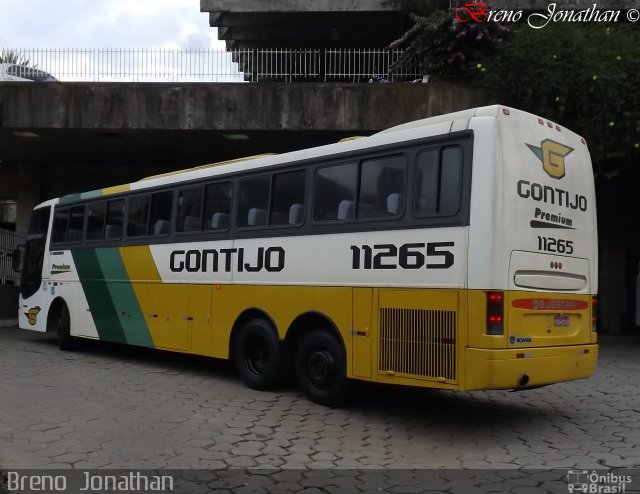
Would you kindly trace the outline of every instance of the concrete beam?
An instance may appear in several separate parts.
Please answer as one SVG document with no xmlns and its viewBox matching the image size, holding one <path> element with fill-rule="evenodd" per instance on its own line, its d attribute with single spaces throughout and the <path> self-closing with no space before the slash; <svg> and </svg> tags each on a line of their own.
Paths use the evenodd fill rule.
<svg viewBox="0 0 640 494">
<path fill-rule="evenodd" d="M 494 0 L 491 5 L 494 10 L 506 9 L 511 10 L 538 11 L 546 11 L 550 3 L 548 0 Z M 597 10 L 604 10 L 612 9 L 616 10 L 626 10 L 632 8 L 637 8 L 637 0 L 603 0 L 597 2 Z M 556 10 L 584 10 L 588 8 L 593 8 L 595 0 L 561 0 L 557 2 Z"/>
<path fill-rule="evenodd" d="M 61 83 L 33 84 L 3 83 L 0 87 L 0 130 L 28 129 L 37 133 L 38 129 L 165 130 L 270 131 L 291 130 L 372 132 L 403 122 L 480 105 L 482 101 L 482 94 L 468 88 L 434 84 L 280 84 L 143 84 L 121 83 Z"/>
<path fill-rule="evenodd" d="M 356 26 L 345 29 L 340 28 L 318 27 L 313 30 L 307 30 L 303 27 L 280 27 L 268 26 L 258 29 L 239 27 L 218 27 L 218 38 L 222 40 L 235 40 L 240 42 L 245 41 L 249 44 L 256 46 L 264 45 L 265 48 L 283 48 L 282 43 L 294 39 L 306 39 L 303 47 L 297 42 L 297 48 L 323 48 L 330 47 L 338 41 L 342 44 L 346 42 L 353 48 L 363 47 L 372 48 L 377 48 L 381 37 L 375 33 L 372 33 L 369 27 L 365 25 Z"/>
<path fill-rule="evenodd" d="M 214 11 L 209 13 L 209 25 L 212 27 L 216 27 L 221 26 L 223 25 L 222 16 L 223 13 L 218 11 Z"/>
<path fill-rule="evenodd" d="M 287 0 L 268 2 L 261 0 L 256 3 L 235 1 L 227 5 L 223 2 L 209 3 L 203 0 L 202 10 L 208 9 L 210 26 L 219 28 L 219 39 L 237 41 L 236 48 L 315 48 L 338 47 L 382 48 L 397 38 L 406 30 L 407 24 L 406 12 L 394 8 L 395 1 L 359 2 L 335 2 L 328 0 L 321 2 L 298 2 Z"/>
<path fill-rule="evenodd" d="M 260 12 L 279 12 L 283 13 L 306 12 L 337 12 L 396 11 L 401 10 L 401 1 L 397 0 L 280 0 L 200 0 L 200 12 L 222 11 L 255 13 Z"/>
</svg>

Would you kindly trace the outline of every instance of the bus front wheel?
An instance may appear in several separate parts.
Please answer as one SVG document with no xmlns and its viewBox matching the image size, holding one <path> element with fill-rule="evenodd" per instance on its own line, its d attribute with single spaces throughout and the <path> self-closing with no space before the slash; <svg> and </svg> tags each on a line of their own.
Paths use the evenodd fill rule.
<svg viewBox="0 0 640 494">
<path fill-rule="evenodd" d="M 58 334 L 58 342 L 60 350 L 71 351 L 78 349 L 78 339 L 70 335 L 70 317 L 68 309 L 65 303 L 60 303 L 53 316 L 53 328 Z"/>
<path fill-rule="evenodd" d="M 270 324 L 261 319 L 254 319 L 245 324 L 238 334 L 234 346 L 233 357 L 238 372 L 242 380 L 248 387 L 258 390 L 272 390 L 283 386 L 290 369 L 290 360 L 288 346 L 280 341 Z"/>
<path fill-rule="evenodd" d="M 316 403 L 332 407 L 338 405 L 344 400 L 347 391 L 346 364 L 345 352 L 341 343 L 332 333 L 326 330 L 316 329 L 304 336 L 298 347 L 296 354 L 296 374 L 300 388 L 307 398 Z"/>
</svg>

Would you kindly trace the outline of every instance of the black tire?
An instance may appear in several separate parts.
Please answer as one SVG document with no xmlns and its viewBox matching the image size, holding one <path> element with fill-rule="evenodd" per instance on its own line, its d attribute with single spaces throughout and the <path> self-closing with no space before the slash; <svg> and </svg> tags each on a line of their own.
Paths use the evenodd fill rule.
<svg viewBox="0 0 640 494">
<path fill-rule="evenodd" d="M 77 350 L 79 347 L 78 339 L 70 335 L 70 316 L 66 304 L 62 303 L 59 307 L 54 315 L 53 325 L 58 334 L 58 344 L 60 349 L 64 351 L 70 351 Z"/>
<path fill-rule="evenodd" d="M 300 388 L 305 396 L 310 400 L 316 403 L 332 407 L 336 406 L 343 402 L 347 393 L 348 383 L 346 375 L 346 359 L 344 347 L 334 334 L 327 329 L 315 329 L 304 336 L 297 349 L 296 356 L 296 374 Z"/>
<path fill-rule="evenodd" d="M 285 385 L 292 366 L 290 353 L 288 345 L 280 341 L 271 325 L 262 319 L 253 319 L 243 326 L 235 338 L 232 355 L 238 372 L 242 380 L 248 387 L 258 390 L 271 390 L 279 388 Z"/>
</svg>

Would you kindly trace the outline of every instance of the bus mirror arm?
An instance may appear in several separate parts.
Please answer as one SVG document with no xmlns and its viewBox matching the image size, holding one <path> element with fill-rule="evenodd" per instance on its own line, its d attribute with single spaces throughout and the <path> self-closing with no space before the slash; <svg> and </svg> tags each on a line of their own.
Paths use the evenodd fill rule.
<svg viewBox="0 0 640 494">
<path fill-rule="evenodd" d="M 11 255 L 12 257 L 12 269 L 16 272 L 21 272 L 22 268 L 22 254 L 25 247 L 24 245 L 18 245 Z"/>
</svg>

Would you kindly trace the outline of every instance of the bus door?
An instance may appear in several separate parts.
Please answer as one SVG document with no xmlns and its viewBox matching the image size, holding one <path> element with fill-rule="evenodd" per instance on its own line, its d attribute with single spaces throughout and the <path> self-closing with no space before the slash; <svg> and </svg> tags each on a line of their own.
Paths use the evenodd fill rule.
<svg viewBox="0 0 640 494">
<path fill-rule="evenodd" d="M 372 313 L 372 288 L 353 288 L 353 323 L 351 332 L 352 344 L 352 351 L 353 373 L 354 377 L 370 378 L 372 366 L 372 340 L 373 336 Z"/>
</svg>

